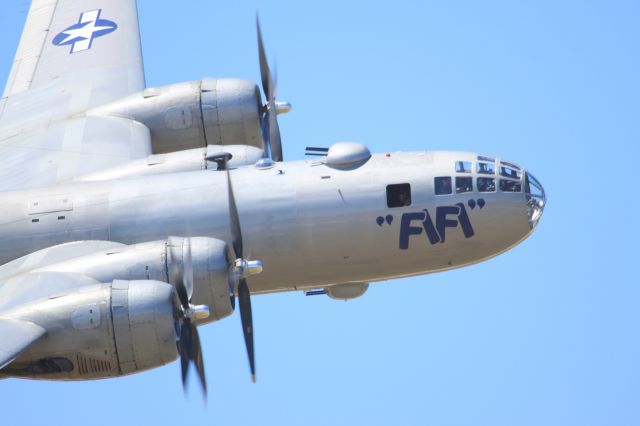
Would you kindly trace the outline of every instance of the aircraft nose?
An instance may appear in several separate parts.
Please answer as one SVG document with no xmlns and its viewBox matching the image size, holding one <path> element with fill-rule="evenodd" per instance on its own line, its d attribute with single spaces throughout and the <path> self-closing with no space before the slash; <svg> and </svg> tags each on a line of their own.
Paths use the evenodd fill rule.
<svg viewBox="0 0 640 426">
<path fill-rule="evenodd" d="M 546 195 L 544 189 L 541 184 L 533 175 L 526 171 L 525 178 L 525 188 L 527 207 L 527 212 L 531 229 L 534 229 L 537 225 L 543 213 L 546 203 Z"/>
</svg>

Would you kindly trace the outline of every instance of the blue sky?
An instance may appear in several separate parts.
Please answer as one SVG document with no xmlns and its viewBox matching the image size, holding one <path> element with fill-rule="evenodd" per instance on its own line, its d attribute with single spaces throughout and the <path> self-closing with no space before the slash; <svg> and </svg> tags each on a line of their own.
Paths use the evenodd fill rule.
<svg viewBox="0 0 640 426">
<path fill-rule="evenodd" d="M 54 383 L 11 380 L 0 381 L 2 424 L 169 424 L 390 425 L 640 425 L 640 289 L 636 271 L 638 248 L 636 176 L 640 139 L 640 4 L 636 1 L 400 1 L 392 2 L 350 1 L 199 1 L 165 2 L 139 0 L 144 57 L 148 86 L 161 85 L 209 76 L 259 79 L 253 15 L 259 9 L 269 57 L 277 57 L 280 97 L 293 103 L 294 112 L 280 118 L 286 159 L 302 159 L 304 146 L 325 146 L 344 139 L 365 142 L 373 151 L 450 149 L 486 152 L 525 165 L 542 181 L 550 200 L 537 232 L 520 246 L 490 261 L 460 270 L 372 285 L 366 296 L 346 303 L 294 293 L 254 297 L 258 384 L 251 384 L 237 315 L 201 329 L 210 389 L 208 405 L 203 404 L 195 386 L 187 399 L 182 394 L 178 363 L 145 373 L 120 379 L 81 383 Z M 0 23 L 0 81 L 7 77 L 29 3 L 23 0 L 3 2 Z"/>
</svg>

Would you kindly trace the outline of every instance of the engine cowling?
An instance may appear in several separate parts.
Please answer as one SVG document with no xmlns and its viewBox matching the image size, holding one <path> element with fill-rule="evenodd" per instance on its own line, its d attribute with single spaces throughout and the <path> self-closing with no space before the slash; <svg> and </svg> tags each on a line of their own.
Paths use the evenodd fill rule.
<svg viewBox="0 0 640 426">
<path fill-rule="evenodd" d="M 174 323 L 173 287 L 165 283 L 154 281 L 131 281 L 115 280 L 112 285 L 111 296 L 111 311 L 113 326 L 113 333 L 120 374 L 130 374 L 163 365 L 177 359 L 176 338 Z"/>
<path fill-rule="evenodd" d="M 232 281 L 230 270 L 229 252 L 225 242 L 217 239 L 202 237 L 183 238 L 179 237 L 170 237 L 167 241 L 167 271 L 173 271 L 181 276 L 184 272 L 185 260 L 184 253 L 185 243 L 190 245 L 194 285 L 192 300 L 194 304 L 200 304 L 209 306 L 210 314 L 208 318 L 194 321 L 198 324 L 220 320 L 232 314 L 233 310 L 230 297 L 235 285 Z M 175 283 L 178 278 L 169 273 L 169 282 Z M 177 268 L 171 268 L 173 263 L 177 264 Z"/>
<path fill-rule="evenodd" d="M 125 375 L 143 371 L 169 363 L 177 358 L 174 291 L 172 286 L 164 282 L 146 280 L 136 281 L 116 280 L 109 284 L 101 284 L 88 278 L 56 273 L 45 273 L 45 279 L 67 280 L 74 281 L 75 290 L 63 295 L 30 304 L 13 313 L 12 317 L 35 323 L 46 329 L 46 337 L 37 343 L 2 371 L 4 375 L 51 380 L 84 380 Z"/>
<path fill-rule="evenodd" d="M 206 140 L 208 144 L 219 145 L 241 144 L 262 147 L 262 139 L 260 129 L 260 110 L 262 103 L 259 87 L 250 81 L 235 79 L 202 79 L 201 84 L 201 106 Z"/>
<path fill-rule="evenodd" d="M 155 88 L 148 88 L 143 91 L 89 111 L 88 115 L 107 115 L 128 118 L 142 123 L 150 129 L 154 154 L 165 153 L 205 147 L 209 145 L 248 145 L 263 149 L 260 127 L 260 112 L 262 102 L 259 88 L 250 81 L 238 79 L 214 79 L 206 78 L 201 80 L 174 84 Z"/>
<path fill-rule="evenodd" d="M 192 321 L 197 324 L 219 320 L 233 313 L 230 295 L 235 286 L 236 277 L 230 264 L 228 247 L 224 241 L 205 237 L 169 237 L 168 239 L 132 245 L 111 245 L 106 249 L 25 270 L 14 278 L 18 287 L 22 285 L 55 288 L 48 298 L 21 305 L 14 311 L 2 312 L 9 317 L 34 323 L 46 329 L 47 335 L 2 371 L 0 375 L 57 380 L 85 380 L 131 374 L 163 365 L 176 359 L 176 316 L 179 305 L 174 286 L 185 273 L 185 267 L 190 263 L 193 276 L 193 305 L 208 305 L 210 316 Z M 40 252 L 36 252 L 20 260 L 42 259 Z M 66 245 L 57 247 L 63 254 Z"/>
<path fill-rule="evenodd" d="M 197 305 L 208 305 L 210 312 L 209 318 L 196 320 L 197 325 L 222 319 L 233 313 L 230 296 L 233 285 L 230 281 L 230 267 L 228 247 L 224 241 L 206 237 L 169 237 L 168 239 L 131 245 L 125 245 L 66 260 L 55 264 L 44 266 L 34 271 L 50 271 L 81 274 L 101 282 L 110 282 L 114 280 L 154 280 L 176 284 L 178 278 L 184 273 L 185 245 L 189 244 L 193 270 L 194 288 L 192 302 Z"/>
</svg>

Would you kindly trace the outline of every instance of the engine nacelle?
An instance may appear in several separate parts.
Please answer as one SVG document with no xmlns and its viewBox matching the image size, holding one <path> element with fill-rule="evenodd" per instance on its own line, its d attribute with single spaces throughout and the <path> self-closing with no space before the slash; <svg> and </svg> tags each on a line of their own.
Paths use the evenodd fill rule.
<svg viewBox="0 0 640 426">
<path fill-rule="evenodd" d="M 144 123 L 151 131 L 153 150 L 155 154 L 179 151 L 195 148 L 202 148 L 208 145 L 248 145 L 263 149 L 260 127 L 260 112 L 262 102 L 259 88 L 252 82 L 239 79 L 207 79 L 176 84 L 155 88 L 148 88 L 141 92 L 89 111 L 88 115 L 104 115 L 128 118 Z"/>
<path fill-rule="evenodd" d="M 234 79 L 202 79 L 201 84 L 201 104 L 203 121 L 207 143 L 213 145 L 220 145 L 241 144 L 262 147 L 262 140 L 260 126 L 260 109 L 262 105 L 260 90 L 257 85 L 249 81 Z"/>
<path fill-rule="evenodd" d="M 2 370 L 2 374 L 11 376 L 52 380 L 84 380 L 125 375 L 143 371 L 169 363 L 177 358 L 173 286 L 157 281 L 132 281 L 116 280 L 109 284 L 101 284 L 85 277 L 54 273 L 43 273 L 45 279 L 69 280 L 75 289 L 71 292 L 27 305 L 12 313 L 12 317 L 35 323 L 46 329 L 46 336 Z"/>
<path fill-rule="evenodd" d="M 162 154 L 153 154 L 144 158 L 76 177 L 75 181 L 102 181 L 180 172 L 211 169 L 218 170 L 219 166 L 212 158 L 222 153 L 232 154 L 227 166 L 231 168 L 254 164 L 263 157 L 264 153 L 262 149 L 246 145 L 209 145 L 205 148 L 198 148 Z"/>
<path fill-rule="evenodd" d="M 208 318 L 201 320 L 195 320 L 196 325 L 219 320 L 232 314 L 231 296 L 235 285 L 232 280 L 230 269 L 229 252 L 225 242 L 217 239 L 202 237 L 183 238 L 179 237 L 170 237 L 167 241 L 167 266 L 169 282 L 174 283 L 180 278 L 172 274 L 184 274 L 186 244 L 190 244 L 191 260 L 194 284 L 192 302 L 197 305 L 203 304 L 209 307 L 210 314 Z"/>
<path fill-rule="evenodd" d="M 100 282 L 110 282 L 114 280 L 155 280 L 175 284 L 184 272 L 184 264 L 186 252 L 186 245 L 190 244 L 190 251 L 194 282 L 193 305 L 208 305 L 211 314 L 207 319 L 194 320 L 197 325 L 222 319 L 233 313 L 230 297 L 233 285 L 230 281 L 230 267 L 228 247 L 224 241 L 205 237 L 168 237 L 170 239 L 130 245 L 126 245 L 73 258 L 36 269 L 33 272 L 50 271 L 80 274 L 94 279 Z M 31 255 L 37 256 L 37 252 Z"/>
<path fill-rule="evenodd" d="M 177 338 L 174 324 L 173 287 L 165 283 L 154 281 L 129 281 L 115 280 L 112 285 L 111 296 L 111 310 L 113 325 L 113 333 L 120 374 L 130 374 L 163 365 L 177 359 L 176 338 Z"/>
<path fill-rule="evenodd" d="M 184 277 L 186 265 L 190 262 L 193 279 L 193 295 L 191 301 L 194 305 L 208 305 L 210 316 L 205 319 L 193 319 L 196 324 L 220 320 L 233 312 L 230 295 L 235 284 L 227 245 L 224 241 L 203 237 L 169 237 L 168 239 L 132 245 L 111 245 L 109 249 L 69 258 L 22 271 L 19 277 L 29 281 L 29 285 L 56 283 L 56 289 L 69 289 L 52 293 L 49 298 L 21 306 L 15 311 L 4 312 L 8 317 L 35 323 L 46 329 L 48 334 L 1 371 L 0 375 L 57 380 L 85 380 L 131 374 L 163 365 L 176 359 L 176 312 L 177 300 L 173 285 Z M 32 255 L 34 264 L 43 258 L 39 251 L 18 260 L 26 262 Z M 66 253 L 65 245 L 60 245 L 60 253 Z"/>
</svg>

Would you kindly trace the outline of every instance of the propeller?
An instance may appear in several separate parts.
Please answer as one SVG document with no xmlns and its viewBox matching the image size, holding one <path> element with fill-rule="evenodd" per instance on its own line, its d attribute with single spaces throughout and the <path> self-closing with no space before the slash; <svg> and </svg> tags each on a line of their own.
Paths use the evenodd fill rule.
<svg viewBox="0 0 640 426">
<path fill-rule="evenodd" d="M 272 75 L 267 59 L 265 50 L 258 16 L 256 16 L 256 23 L 258 42 L 260 70 L 261 75 L 262 87 L 267 102 L 261 107 L 261 129 L 263 137 L 265 149 L 265 156 L 275 161 L 283 161 L 281 138 L 279 127 L 276 115 L 290 112 L 292 108 L 290 103 L 286 102 L 280 102 L 276 100 L 277 86 L 277 76 Z"/>
<path fill-rule="evenodd" d="M 182 272 L 177 261 L 172 261 L 172 276 L 177 297 L 180 304 L 177 308 L 176 322 L 179 333 L 177 346 L 180 357 L 183 388 L 186 393 L 186 384 L 188 372 L 191 364 L 194 364 L 206 400 L 207 392 L 207 386 L 202 351 L 198 331 L 192 319 L 203 319 L 209 317 L 209 308 L 204 305 L 192 305 L 191 300 L 193 293 L 193 268 L 191 254 L 191 239 L 185 238 L 182 243 Z"/>
<path fill-rule="evenodd" d="M 240 222 L 229 170 L 225 168 L 227 172 L 230 223 L 233 251 L 235 256 L 234 269 L 234 274 L 237 280 L 237 292 L 243 333 L 248 356 L 252 381 L 256 380 L 253 330 L 251 300 L 249 287 L 247 283 L 246 276 L 256 274 L 262 272 L 262 266 L 261 262 L 255 260 L 251 261 L 244 259 L 243 254 L 244 249 Z M 235 292 L 232 292 L 232 304 L 235 309 Z"/>
</svg>

